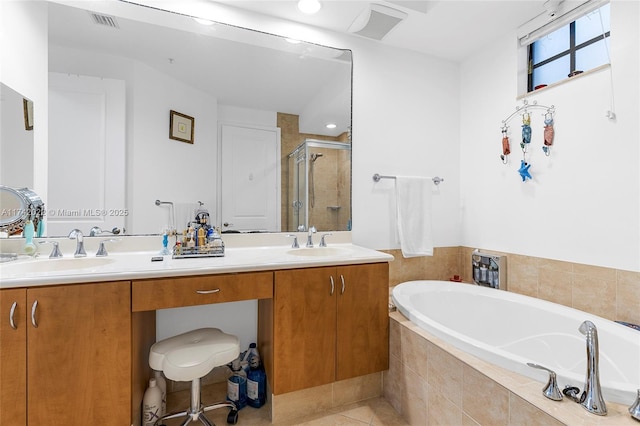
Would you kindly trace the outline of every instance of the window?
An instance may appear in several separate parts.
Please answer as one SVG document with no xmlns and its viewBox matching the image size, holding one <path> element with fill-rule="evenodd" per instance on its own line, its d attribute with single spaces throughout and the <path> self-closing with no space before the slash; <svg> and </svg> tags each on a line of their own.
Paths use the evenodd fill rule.
<svg viewBox="0 0 640 426">
<path fill-rule="evenodd" d="M 554 31 L 530 44 L 528 51 L 528 92 L 542 85 L 547 85 L 566 78 L 574 74 L 592 69 L 609 62 L 608 47 L 610 32 L 610 4 L 605 4 L 599 8 Z"/>
</svg>

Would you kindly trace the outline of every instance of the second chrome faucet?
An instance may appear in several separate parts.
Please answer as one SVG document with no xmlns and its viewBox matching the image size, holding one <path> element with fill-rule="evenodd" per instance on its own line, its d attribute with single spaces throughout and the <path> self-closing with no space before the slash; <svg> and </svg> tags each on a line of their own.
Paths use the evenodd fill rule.
<svg viewBox="0 0 640 426">
<path fill-rule="evenodd" d="M 71 239 L 75 239 L 77 240 L 77 244 L 76 249 L 74 255 L 74 257 L 78 258 L 79 257 L 85 257 L 87 256 L 86 252 L 84 248 L 84 240 L 83 242 L 84 237 L 82 232 L 78 229 L 74 229 L 69 233 L 68 237 Z"/>
<path fill-rule="evenodd" d="M 590 413 L 603 416 L 607 414 L 606 404 L 602 396 L 599 374 L 599 349 L 597 328 L 593 322 L 586 320 L 580 325 L 578 329 L 586 338 L 587 369 L 586 374 L 584 391 L 578 396 L 579 389 L 572 387 L 566 387 L 563 391 L 564 394 L 574 401 L 582 405 Z"/>
</svg>

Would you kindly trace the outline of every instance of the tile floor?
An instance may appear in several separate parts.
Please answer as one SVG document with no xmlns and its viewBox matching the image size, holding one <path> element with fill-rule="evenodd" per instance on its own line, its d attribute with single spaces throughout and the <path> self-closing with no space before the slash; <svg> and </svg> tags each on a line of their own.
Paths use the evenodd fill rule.
<svg viewBox="0 0 640 426">
<path fill-rule="evenodd" d="M 300 419 L 277 423 L 277 426 L 292 426 L 296 425 L 315 426 L 327 426 L 348 425 L 359 426 L 367 425 L 376 426 L 404 426 L 408 425 L 384 398 L 380 397 L 363 401 Z M 271 425 L 268 411 L 265 407 L 257 409 L 248 406 L 239 411 L 238 426 L 256 426 Z M 202 400 L 204 404 L 210 404 L 223 400 L 226 393 L 226 383 L 219 383 L 202 387 Z M 167 408 L 169 412 L 188 407 L 190 398 L 189 390 L 170 393 Z M 209 411 L 206 416 L 218 426 L 226 425 L 228 410 L 222 409 Z M 167 426 L 176 426 L 181 424 L 184 418 L 167 420 L 163 423 Z"/>
</svg>

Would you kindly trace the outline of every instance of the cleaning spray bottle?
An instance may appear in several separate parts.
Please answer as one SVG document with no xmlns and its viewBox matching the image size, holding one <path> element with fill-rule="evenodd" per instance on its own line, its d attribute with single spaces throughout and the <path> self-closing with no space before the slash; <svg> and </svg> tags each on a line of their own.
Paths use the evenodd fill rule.
<svg viewBox="0 0 640 426">
<path fill-rule="evenodd" d="M 249 370 L 247 374 L 247 401 L 249 405 L 255 408 L 259 408 L 266 403 L 266 375 L 257 348 L 256 343 L 251 343 L 249 348 L 247 358 L 248 358 Z"/>
<path fill-rule="evenodd" d="M 236 358 L 231 364 L 232 374 L 227 381 L 227 399 L 235 404 L 238 411 L 239 410 L 247 405 L 247 375 L 242 367 L 240 358 Z"/>
</svg>

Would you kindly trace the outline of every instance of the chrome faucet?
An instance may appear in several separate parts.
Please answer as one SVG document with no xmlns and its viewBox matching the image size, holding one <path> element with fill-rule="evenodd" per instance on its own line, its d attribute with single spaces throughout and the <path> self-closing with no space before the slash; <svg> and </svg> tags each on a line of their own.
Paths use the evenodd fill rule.
<svg viewBox="0 0 640 426">
<path fill-rule="evenodd" d="M 636 399 L 633 404 L 629 407 L 628 412 L 630 413 L 631 417 L 635 419 L 640 421 L 640 389 L 637 390 L 637 395 Z"/>
<path fill-rule="evenodd" d="M 56 241 L 41 241 L 38 243 L 43 244 L 52 244 L 53 248 L 49 256 L 49 258 L 53 259 L 57 258 L 61 258 L 64 256 L 63 255 L 59 248 L 59 243 Z"/>
<path fill-rule="evenodd" d="M 115 227 L 110 231 L 103 231 L 99 226 L 95 226 L 91 228 L 89 236 L 92 237 L 101 235 L 106 234 L 118 235 L 120 233 L 120 229 L 116 227 Z"/>
<path fill-rule="evenodd" d="M 71 239 L 75 239 L 77 240 L 77 244 L 75 254 L 74 252 L 74 257 L 78 258 L 81 257 L 86 257 L 87 255 L 85 249 L 84 250 L 83 236 L 82 232 L 78 229 L 73 229 L 69 234 L 69 238 Z"/>
<path fill-rule="evenodd" d="M 116 239 L 112 238 L 113 239 L 107 239 L 100 241 L 98 250 L 96 253 L 96 257 L 104 257 L 108 256 L 108 253 L 105 246 L 105 243 L 110 242 L 116 242 L 120 240 Z"/>
<path fill-rule="evenodd" d="M 327 233 L 322 235 L 321 240 L 319 244 L 319 247 L 327 247 L 327 245 L 325 239 L 326 236 L 330 236 L 333 234 L 331 233 Z"/>
<path fill-rule="evenodd" d="M 308 232 L 308 237 L 306 245 L 307 248 L 314 248 L 312 236 L 314 232 L 315 233 L 316 233 L 316 229 L 314 226 L 310 226 Z"/>
<path fill-rule="evenodd" d="M 549 375 L 547 384 L 545 386 L 542 391 L 544 396 L 552 400 L 557 401 L 562 401 L 563 397 L 562 393 L 561 393 L 557 384 L 557 377 L 556 373 L 552 370 L 538 364 L 528 362 L 527 365 L 534 368 L 546 371 Z"/>
<path fill-rule="evenodd" d="M 299 248 L 299 245 L 298 240 L 296 235 L 290 234 L 285 235 L 288 237 L 292 237 L 293 239 L 293 241 L 291 247 L 294 248 Z"/>
<path fill-rule="evenodd" d="M 585 384 L 585 388 L 579 399 L 579 403 L 588 411 L 594 414 L 603 416 L 607 414 L 607 410 L 606 405 L 601 393 L 601 388 L 599 378 L 599 359 L 598 336 L 596 326 L 590 321 L 586 320 L 580 325 L 579 330 L 582 334 L 586 336 L 587 368 Z"/>
</svg>

